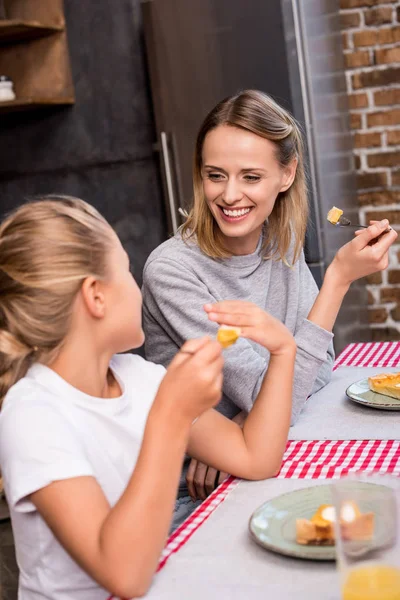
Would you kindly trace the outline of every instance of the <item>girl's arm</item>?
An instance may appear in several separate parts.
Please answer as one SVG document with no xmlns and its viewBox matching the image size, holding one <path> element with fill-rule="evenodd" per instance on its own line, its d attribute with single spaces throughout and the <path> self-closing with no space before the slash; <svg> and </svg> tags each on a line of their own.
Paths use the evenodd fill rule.
<svg viewBox="0 0 400 600">
<path fill-rule="evenodd" d="M 32 494 L 31 500 L 61 544 L 91 577 L 116 596 L 128 598 L 142 596 L 148 589 L 167 535 L 172 515 L 181 468 L 191 425 L 194 419 L 219 401 L 221 395 L 223 362 L 220 345 L 206 338 L 201 340 L 194 340 L 185 345 L 186 350 L 194 351 L 195 355 L 180 353 L 171 364 L 161 384 L 148 418 L 140 454 L 132 476 L 123 494 L 112 509 L 94 477 L 82 477 L 56 481 Z"/>
<path fill-rule="evenodd" d="M 240 327 L 244 336 L 266 347 L 271 355 L 268 368 L 255 403 L 244 424 L 243 428 L 213 410 L 205 412 L 192 427 L 189 440 L 188 452 L 192 456 L 219 470 L 248 479 L 264 479 L 276 475 L 279 471 L 286 444 L 290 422 L 294 365 L 296 352 L 296 347 L 293 337 L 284 325 L 254 305 L 238 301 L 228 301 L 205 307 L 211 320 Z"/>
</svg>

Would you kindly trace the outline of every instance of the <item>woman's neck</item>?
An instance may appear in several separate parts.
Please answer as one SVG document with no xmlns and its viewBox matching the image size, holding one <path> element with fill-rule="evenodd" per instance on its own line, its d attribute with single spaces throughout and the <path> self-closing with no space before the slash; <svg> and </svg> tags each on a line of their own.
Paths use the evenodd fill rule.
<svg viewBox="0 0 400 600">
<path fill-rule="evenodd" d="M 252 232 L 246 236 L 240 237 L 231 237 L 225 236 L 221 234 L 221 240 L 223 245 L 229 253 L 235 256 L 243 256 L 252 254 L 256 251 L 262 231 L 262 229 Z"/>
</svg>

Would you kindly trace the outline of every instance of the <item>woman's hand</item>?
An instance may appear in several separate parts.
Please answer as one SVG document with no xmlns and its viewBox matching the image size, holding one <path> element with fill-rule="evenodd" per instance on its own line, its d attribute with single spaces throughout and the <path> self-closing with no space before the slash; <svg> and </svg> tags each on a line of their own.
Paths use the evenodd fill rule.
<svg viewBox="0 0 400 600">
<path fill-rule="evenodd" d="M 194 502 L 198 499 L 204 500 L 229 476 L 226 472 L 220 471 L 197 460 L 192 457 L 186 476 L 186 480 L 188 487 L 189 494 Z M 242 428 L 247 415 L 243 410 L 231 420 Z"/>
<path fill-rule="evenodd" d="M 207 304 L 203 307 L 207 313 L 210 320 L 220 324 L 229 325 L 241 328 L 241 336 L 250 339 L 263 346 L 269 351 L 271 355 L 278 355 L 286 353 L 288 350 L 292 351 L 295 346 L 294 338 L 286 327 L 279 321 L 264 311 L 255 304 L 238 300 L 224 301 L 213 304 Z"/>
<path fill-rule="evenodd" d="M 379 222 L 374 222 L 366 229 L 357 231 L 354 239 L 339 249 L 327 271 L 327 275 L 334 278 L 339 285 L 348 286 L 354 281 L 378 271 L 381 271 L 387 268 L 389 260 L 388 254 L 390 246 L 394 243 L 398 235 L 392 228 L 387 231 L 390 222 L 386 219 Z"/>
</svg>

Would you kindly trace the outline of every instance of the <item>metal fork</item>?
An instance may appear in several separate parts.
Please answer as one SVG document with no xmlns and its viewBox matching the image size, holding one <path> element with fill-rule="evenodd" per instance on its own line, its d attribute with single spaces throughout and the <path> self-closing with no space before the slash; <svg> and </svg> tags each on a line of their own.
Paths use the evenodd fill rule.
<svg viewBox="0 0 400 600">
<path fill-rule="evenodd" d="M 342 215 L 336 224 L 336 226 L 341 227 L 346 227 L 351 226 L 357 228 L 365 228 L 369 227 L 364 225 L 358 224 L 352 224 L 350 220 Z"/>
</svg>

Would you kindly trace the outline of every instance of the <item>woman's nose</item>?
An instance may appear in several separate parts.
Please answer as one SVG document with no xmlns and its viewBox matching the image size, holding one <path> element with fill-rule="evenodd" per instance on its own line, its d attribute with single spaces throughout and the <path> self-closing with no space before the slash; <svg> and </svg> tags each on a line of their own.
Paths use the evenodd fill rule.
<svg viewBox="0 0 400 600">
<path fill-rule="evenodd" d="M 229 178 L 224 189 L 222 194 L 222 198 L 225 204 L 231 205 L 241 200 L 243 196 L 243 194 L 237 181 L 233 178 Z"/>
</svg>

